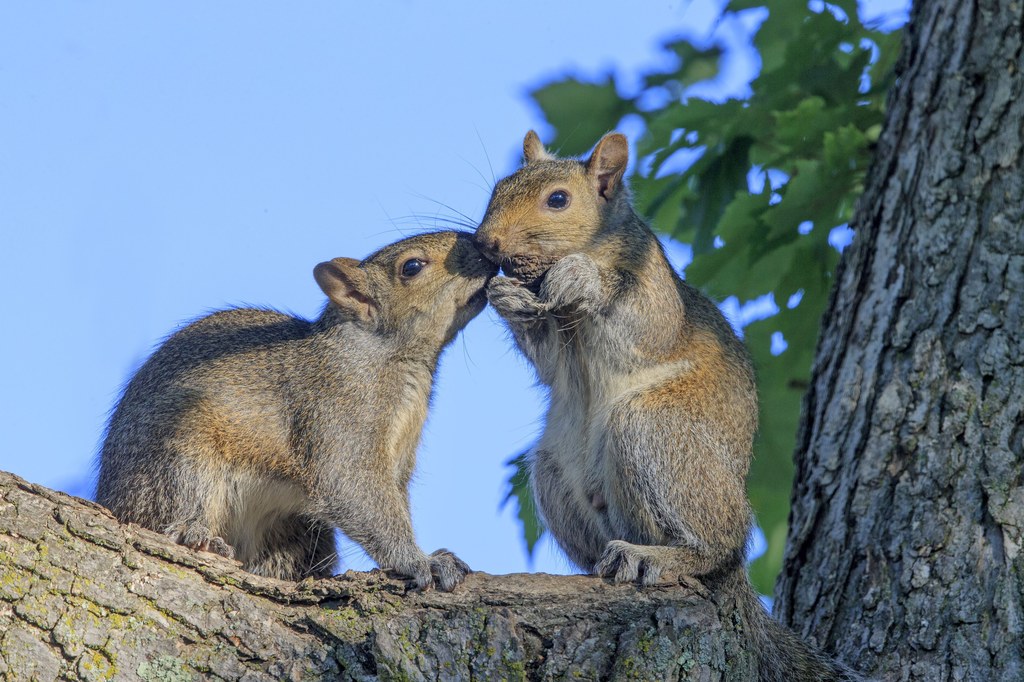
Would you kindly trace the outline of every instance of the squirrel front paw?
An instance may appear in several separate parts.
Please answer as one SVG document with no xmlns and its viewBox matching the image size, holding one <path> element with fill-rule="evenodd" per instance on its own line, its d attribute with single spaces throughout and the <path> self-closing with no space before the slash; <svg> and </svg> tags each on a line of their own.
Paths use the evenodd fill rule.
<svg viewBox="0 0 1024 682">
<path fill-rule="evenodd" d="M 502 317 L 510 322 L 522 322 L 536 320 L 542 317 L 547 311 L 547 306 L 539 300 L 535 294 L 515 280 L 507 277 L 498 276 L 491 278 L 486 290 L 488 301 Z"/>
<path fill-rule="evenodd" d="M 434 584 L 431 568 L 431 560 L 425 555 L 420 555 L 419 557 L 390 566 L 384 566 L 385 569 L 411 579 L 415 582 L 417 588 L 421 590 L 426 590 L 431 588 Z"/>
<path fill-rule="evenodd" d="M 555 309 L 574 307 L 581 310 L 588 311 L 596 309 L 601 299 L 601 276 L 597 265 L 589 256 L 579 253 L 567 255 L 555 263 L 548 271 L 540 288 L 539 299 Z"/>
<path fill-rule="evenodd" d="M 450 591 L 464 580 L 466 575 L 472 571 L 468 565 L 451 552 L 445 549 L 440 549 L 428 556 L 424 555 L 416 559 L 392 567 L 395 572 L 413 579 L 420 590 L 428 590 L 436 585 L 441 591 Z"/>
<path fill-rule="evenodd" d="M 225 541 L 222 537 L 214 536 L 208 528 L 198 523 L 176 523 L 164 529 L 164 534 L 170 537 L 175 542 L 195 550 L 211 552 L 225 557 L 229 559 L 234 559 L 235 549 Z"/>
</svg>

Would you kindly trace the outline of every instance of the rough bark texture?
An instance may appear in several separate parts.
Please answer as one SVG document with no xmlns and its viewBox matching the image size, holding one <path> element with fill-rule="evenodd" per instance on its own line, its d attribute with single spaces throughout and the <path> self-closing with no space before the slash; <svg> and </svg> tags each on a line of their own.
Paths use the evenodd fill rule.
<svg viewBox="0 0 1024 682">
<path fill-rule="evenodd" d="M 455 593 L 418 592 L 376 570 L 297 584 L 259 578 L 214 555 L 191 552 L 156 533 L 117 523 L 103 507 L 36 486 L 0 471 L 0 677 L 11 680 L 339 679 L 344 680 L 598 680 L 746 680 L 753 665 L 734 609 L 711 602 L 699 584 L 640 590 L 582 576 L 514 575 L 496 577 L 475 573 Z"/>
<path fill-rule="evenodd" d="M 794 629 L 863 669 L 893 680 L 1024 680 L 1024 623 L 1021 544 L 1024 525 L 1024 192 L 1022 6 L 1020 0 L 924 0 L 915 4 L 906 37 L 899 80 L 891 97 L 888 122 L 855 221 L 857 236 L 840 265 L 832 304 L 826 316 L 798 443 L 797 471 L 786 563 L 778 585 L 777 611 Z"/>
</svg>

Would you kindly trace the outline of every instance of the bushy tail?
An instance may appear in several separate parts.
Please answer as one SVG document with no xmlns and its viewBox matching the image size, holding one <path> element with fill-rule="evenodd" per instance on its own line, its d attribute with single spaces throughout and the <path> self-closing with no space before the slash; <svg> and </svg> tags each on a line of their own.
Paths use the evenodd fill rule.
<svg viewBox="0 0 1024 682">
<path fill-rule="evenodd" d="M 757 650 L 760 682 L 864 682 L 865 678 L 805 642 L 793 632 L 773 619 L 765 609 L 746 576 L 745 571 L 741 570 L 732 582 L 737 600 L 752 636 L 752 644 Z"/>
</svg>

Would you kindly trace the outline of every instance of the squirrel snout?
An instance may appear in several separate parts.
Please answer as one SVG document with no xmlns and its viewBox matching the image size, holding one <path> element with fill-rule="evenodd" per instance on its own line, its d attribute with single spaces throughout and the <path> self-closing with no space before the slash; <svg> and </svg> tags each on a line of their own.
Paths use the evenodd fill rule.
<svg viewBox="0 0 1024 682">
<path fill-rule="evenodd" d="M 475 239 L 477 247 L 486 258 L 494 263 L 498 263 L 501 258 L 501 244 L 500 239 L 494 236 L 476 234 Z"/>
</svg>

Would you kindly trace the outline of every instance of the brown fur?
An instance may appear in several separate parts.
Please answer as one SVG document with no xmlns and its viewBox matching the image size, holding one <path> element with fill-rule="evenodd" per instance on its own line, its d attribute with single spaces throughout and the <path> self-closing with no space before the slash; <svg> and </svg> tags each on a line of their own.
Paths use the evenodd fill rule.
<svg viewBox="0 0 1024 682">
<path fill-rule="evenodd" d="M 634 211 L 623 179 L 629 148 L 622 134 L 605 135 L 585 162 L 548 155 L 532 130 L 524 142 L 524 167 L 498 183 L 477 234 L 478 245 L 511 277 L 495 277 L 488 286 L 488 299 L 507 322 L 520 349 L 533 363 L 542 382 L 551 388 L 545 431 L 531 453 L 531 481 L 545 524 L 570 559 L 583 569 L 619 582 L 657 583 L 687 575 L 698 577 L 714 589 L 737 598 L 754 627 L 762 680 L 854 679 L 769 618 L 747 580 L 743 556 L 752 516 L 745 489 L 758 410 L 753 370 L 746 350 L 716 306 L 673 272 L 656 237 Z M 516 278 L 516 263 L 525 258 L 552 264 L 530 288 Z"/>
<path fill-rule="evenodd" d="M 122 520 L 164 532 L 185 545 L 236 557 L 248 571 L 284 579 L 331 575 L 335 562 L 334 527 L 358 542 L 379 565 L 413 577 L 422 588 L 435 583 L 448 590 L 462 580 L 469 567 L 445 549 L 427 557 L 414 542 L 407 492 L 440 352 L 484 305 L 483 287 L 497 269 L 481 256 L 467 235 L 443 231 L 409 238 L 384 248 L 361 262 L 341 257 L 318 265 L 313 275 L 330 300 L 318 319 L 311 322 L 269 310 L 237 309 L 218 312 L 187 325 L 169 338 L 133 376 L 112 416 L 101 453 L 97 499 Z M 403 276 L 402 265 L 416 258 L 426 263 L 413 277 Z"/>
</svg>

